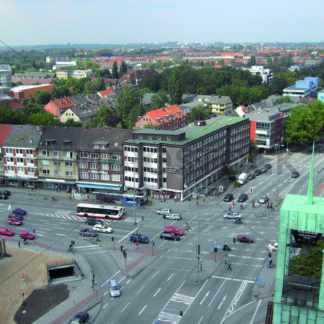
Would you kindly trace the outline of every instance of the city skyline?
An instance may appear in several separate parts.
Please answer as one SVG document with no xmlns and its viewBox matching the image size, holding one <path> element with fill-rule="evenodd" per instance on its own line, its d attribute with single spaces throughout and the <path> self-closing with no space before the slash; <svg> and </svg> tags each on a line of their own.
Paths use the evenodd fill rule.
<svg viewBox="0 0 324 324">
<path fill-rule="evenodd" d="M 144 0 L 133 1 L 129 0 L 110 1 L 100 0 L 31 0 L 27 1 L 21 0 L 10 1 L 0 0 L 0 7 L 2 14 L 0 25 L 3 32 L 2 40 L 10 46 L 54 44 L 118 44 L 141 43 L 161 43 L 169 41 L 211 43 L 215 42 L 236 43 L 245 42 L 249 43 L 286 42 L 320 42 L 324 40 L 321 34 L 324 24 L 320 14 L 324 8 L 324 2 L 318 0 L 302 1 L 295 1 L 291 0 L 283 1 L 275 0 L 270 2 L 262 0 L 256 1 L 249 0 L 242 2 L 235 0 L 230 0 L 226 2 L 205 0 L 198 2 L 186 0 L 155 2 Z"/>
</svg>

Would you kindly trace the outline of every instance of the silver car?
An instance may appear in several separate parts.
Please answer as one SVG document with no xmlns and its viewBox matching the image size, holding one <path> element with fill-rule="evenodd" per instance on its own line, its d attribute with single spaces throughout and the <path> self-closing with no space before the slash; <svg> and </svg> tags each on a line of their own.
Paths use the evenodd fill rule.
<svg viewBox="0 0 324 324">
<path fill-rule="evenodd" d="M 170 220 L 181 220 L 182 218 L 181 214 L 179 213 L 169 213 L 171 214 L 167 214 L 163 215 L 164 218 Z"/>
<path fill-rule="evenodd" d="M 167 208 L 161 208 L 157 210 L 157 214 L 162 215 L 166 215 L 171 213 L 171 209 Z"/>
<path fill-rule="evenodd" d="M 269 200 L 270 199 L 266 196 L 263 196 L 258 200 L 259 204 L 264 204 L 268 202 Z"/>
<path fill-rule="evenodd" d="M 243 217 L 242 215 L 236 212 L 229 212 L 224 215 L 224 219 L 242 219 Z"/>
<path fill-rule="evenodd" d="M 120 295 L 120 291 L 119 286 L 116 282 L 115 280 L 110 280 L 109 283 L 109 290 L 111 297 L 119 297 Z"/>
</svg>

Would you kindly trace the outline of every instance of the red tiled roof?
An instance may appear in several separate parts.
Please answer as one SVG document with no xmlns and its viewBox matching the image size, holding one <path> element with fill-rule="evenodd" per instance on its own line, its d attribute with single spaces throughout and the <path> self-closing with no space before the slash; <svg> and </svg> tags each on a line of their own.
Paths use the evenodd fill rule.
<svg viewBox="0 0 324 324">
<path fill-rule="evenodd" d="M 9 102 L 8 102 L 7 106 L 12 109 L 23 108 L 23 106 L 17 101 L 11 101 Z"/>
<path fill-rule="evenodd" d="M 98 94 L 102 97 L 104 97 L 110 95 L 116 95 L 116 94 L 112 88 L 107 89 L 102 91 L 99 91 Z"/>
<path fill-rule="evenodd" d="M 61 109 L 65 109 L 67 108 L 76 106 L 76 104 L 71 98 L 67 97 L 64 98 L 52 100 L 52 104 L 53 102 L 61 111 Z"/>
<path fill-rule="evenodd" d="M 147 112 L 144 116 L 147 115 L 152 119 L 156 121 L 156 118 L 163 118 L 163 123 L 168 123 L 169 121 L 164 117 L 167 115 L 174 114 L 177 119 L 179 119 L 186 115 L 177 105 L 173 105 L 171 106 Z M 158 125 L 161 125 L 161 123 L 157 122 Z M 182 117 L 180 114 L 178 113 L 182 113 Z"/>
<path fill-rule="evenodd" d="M 3 145 L 9 134 L 11 130 L 13 125 L 9 124 L 0 124 L 0 146 L 4 146 Z"/>
</svg>

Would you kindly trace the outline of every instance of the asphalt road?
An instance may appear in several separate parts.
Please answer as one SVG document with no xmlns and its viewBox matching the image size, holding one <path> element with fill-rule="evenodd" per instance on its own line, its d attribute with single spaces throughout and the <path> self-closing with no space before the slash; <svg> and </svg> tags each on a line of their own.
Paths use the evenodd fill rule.
<svg viewBox="0 0 324 324">
<path fill-rule="evenodd" d="M 36 231 L 36 241 L 66 251 L 72 239 L 75 243 L 75 253 L 80 253 L 90 265 L 102 296 L 99 315 L 95 319 L 95 324 L 142 323 L 153 323 L 157 320 L 161 323 L 236 323 L 243 321 L 249 323 L 263 323 L 265 317 L 266 303 L 251 301 L 252 289 L 267 258 L 267 244 L 277 240 L 279 210 L 270 212 L 263 206 L 255 208 L 250 207 L 252 200 L 256 201 L 263 195 L 267 195 L 271 200 L 281 202 L 287 193 L 306 194 L 308 182 L 311 154 L 299 153 L 279 161 L 272 160 L 272 169 L 233 191 L 235 199 L 235 210 L 243 214 L 243 224 L 239 225 L 223 218 L 231 204 L 208 197 L 197 204 L 195 200 L 178 203 L 172 202 L 172 210 L 181 212 L 184 219 L 180 221 L 169 221 L 156 214 L 156 206 L 128 208 L 126 217 L 121 221 L 110 224 L 114 232 L 110 234 L 100 234 L 101 247 L 92 239 L 79 237 L 80 228 L 88 227 L 83 220 L 76 216 L 76 201 L 46 201 L 27 196 L 22 192 L 14 195 L 7 201 L 0 201 L 0 225 L 7 227 L 7 216 L 10 210 L 19 206 L 29 211 L 22 227 L 13 229 L 18 233 L 22 230 Z M 145 235 L 155 242 L 155 247 L 165 251 L 134 278 L 126 277 L 104 248 L 114 246 L 135 247 L 129 241 L 129 235 L 137 231 Z M 188 275 L 197 264 L 197 245 L 199 241 L 201 252 L 200 259 L 204 265 L 204 260 L 213 256 L 213 245 L 216 240 L 220 249 L 225 242 L 233 249 L 227 253 L 227 262 L 231 264 L 231 271 L 221 262 L 214 275 L 204 281 L 192 284 L 187 281 Z M 186 221 L 193 229 L 186 233 L 180 242 L 163 241 L 158 237 L 165 225 L 175 225 L 183 227 Z M 317 153 L 315 161 L 315 173 L 314 182 L 316 187 L 324 176 L 323 162 L 324 153 Z M 122 296 L 113 300 L 108 293 L 108 283 L 109 279 L 116 279 L 121 286 Z M 255 240 L 254 244 L 233 243 L 232 239 L 239 234 L 249 235 Z M 243 192 L 249 195 L 248 202 L 243 203 L 244 209 L 240 212 L 236 198 Z M 302 175 L 295 180 L 289 176 L 294 168 Z M 225 257 L 225 253 L 219 249 L 219 253 Z M 163 206 L 170 207 L 167 201 Z M 134 225 L 135 218 L 138 224 Z"/>
</svg>

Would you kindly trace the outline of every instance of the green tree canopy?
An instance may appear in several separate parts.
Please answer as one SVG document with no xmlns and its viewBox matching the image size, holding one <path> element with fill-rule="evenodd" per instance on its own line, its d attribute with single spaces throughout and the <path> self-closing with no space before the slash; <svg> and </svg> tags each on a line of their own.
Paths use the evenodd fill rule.
<svg viewBox="0 0 324 324">
<path fill-rule="evenodd" d="M 104 127 L 108 124 L 107 123 L 108 118 L 112 116 L 113 114 L 113 112 L 107 107 L 103 105 L 102 105 L 98 111 L 97 116 L 97 125 Z"/>
<path fill-rule="evenodd" d="M 191 111 L 189 117 L 189 121 L 192 122 L 200 120 L 205 120 L 209 118 L 209 114 L 207 110 L 204 106 L 197 106 L 199 107 L 194 107 Z"/>
<path fill-rule="evenodd" d="M 180 77 L 179 69 L 177 68 L 173 68 L 168 83 L 168 89 L 170 96 L 171 100 L 171 104 L 181 104 L 182 102 L 183 88 L 182 83 Z"/>
<path fill-rule="evenodd" d="M 115 61 L 113 62 L 112 71 L 112 77 L 113 79 L 117 79 L 119 78 L 118 71 L 117 61 Z"/>
<path fill-rule="evenodd" d="M 155 109 L 161 108 L 166 106 L 169 100 L 168 101 L 168 96 L 166 92 L 162 90 L 161 90 L 156 93 L 156 94 L 152 96 L 152 108 Z"/>
</svg>

